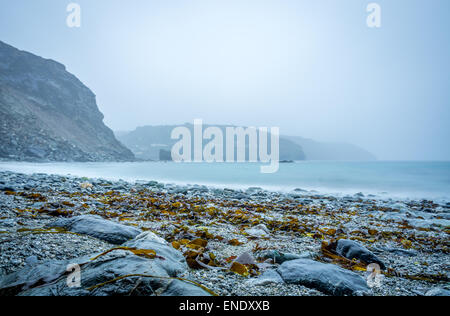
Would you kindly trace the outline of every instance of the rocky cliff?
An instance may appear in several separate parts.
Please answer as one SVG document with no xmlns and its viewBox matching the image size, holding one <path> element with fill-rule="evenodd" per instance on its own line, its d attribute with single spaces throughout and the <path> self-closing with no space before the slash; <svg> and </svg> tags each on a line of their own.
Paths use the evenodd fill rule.
<svg viewBox="0 0 450 316">
<path fill-rule="evenodd" d="M 103 115 L 97 107 L 95 95 L 73 75 L 66 71 L 65 67 L 57 62 L 39 57 L 27 52 L 21 51 L 0 41 L 0 158 L 15 160 L 50 161 L 125 161 L 134 159 L 133 153 L 121 144 L 115 137 L 113 133 L 103 122 Z"/>
</svg>

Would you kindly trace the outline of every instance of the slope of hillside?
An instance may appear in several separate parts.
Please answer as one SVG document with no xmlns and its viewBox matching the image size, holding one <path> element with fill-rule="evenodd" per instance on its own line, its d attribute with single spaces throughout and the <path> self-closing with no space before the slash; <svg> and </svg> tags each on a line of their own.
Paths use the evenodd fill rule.
<svg viewBox="0 0 450 316">
<path fill-rule="evenodd" d="M 145 127 L 140 127 L 133 131 L 128 133 L 122 132 L 116 132 L 117 138 L 124 144 L 131 149 L 137 158 L 152 160 L 161 160 L 161 156 L 167 157 L 167 152 L 170 152 L 172 147 L 178 140 L 171 140 L 171 132 L 176 126 L 143 126 Z M 280 160 L 304 160 L 305 156 L 302 147 L 285 138 L 280 138 Z M 218 126 L 224 133 L 226 126 Z M 192 130 L 193 126 L 189 124 L 184 125 Z M 209 127 L 209 125 L 203 125 L 205 129 Z"/>
<path fill-rule="evenodd" d="M 346 161 L 372 161 L 377 159 L 374 155 L 366 150 L 355 145 L 344 143 L 332 143 L 318 142 L 313 140 L 300 137 L 293 137 L 289 136 L 288 139 L 301 146 L 304 150 L 306 156 L 306 160 L 323 160 Z"/>
<path fill-rule="evenodd" d="M 121 144 L 115 137 L 113 133 L 103 122 L 103 115 L 97 107 L 95 95 L 73 75 L 67 72 L 64 66 L 52 60 L 42 58 L 27 52 L 21 51 L 0 41 L 0 158 L 16 160 L 51 161 L 121 161 L 134 159 L 133 153 Z"/>
</svg>

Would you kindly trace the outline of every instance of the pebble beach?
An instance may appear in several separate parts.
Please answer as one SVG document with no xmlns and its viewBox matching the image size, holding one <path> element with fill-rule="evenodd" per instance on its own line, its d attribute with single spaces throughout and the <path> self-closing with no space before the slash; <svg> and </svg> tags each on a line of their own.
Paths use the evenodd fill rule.
<svg viewBox="0 0 450 316">
<path fill-rule="evenodd" d="M 177 185 L 146 181 L 126 182 L 42 174 L 28 175 L 4 171 L 0 173 L 0 295 L 101 295 L 105 294 L 158 295 L 281 296 L 362 295 L 387 296 L 449 295 L 450 203 L 441 201 L 375 198 L 361 194 L 337 197 L 298 189 L 291 192 L 274 192 L 255 187 L 244 190 L 220 189 L 199 185 Z M 82 280 L 80 289 L 64 289 L 65 271 L 29 283 L 19 279 L 31 271 L 41 271 L 47 262 L 64 265 L 73 261 L 80 264 Z M 115 260 L 136 260 L 135 270 L 120 272 L 114 264 Z M 110 266 L 97 273 L 91 261 Z M 141 271 L 147 263 L 156 278 L 151 278 Z M 375 274 L 368 266 L 375 263 L 378 269 Z M 154 285 L 159 276 L 168 280 Z M 83 274 L 87 276 L 88 285 L 83 284 Z M 324 280 L 322 275 L 329 275 L 333 280 Z M 102 284 L 95 284 L 94 280 L 103 280 Z"/>
</svg>

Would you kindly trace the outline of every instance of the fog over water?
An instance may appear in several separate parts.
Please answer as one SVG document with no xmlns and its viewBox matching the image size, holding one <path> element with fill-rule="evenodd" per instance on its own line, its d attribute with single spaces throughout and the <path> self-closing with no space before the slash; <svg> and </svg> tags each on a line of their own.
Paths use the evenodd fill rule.
<svg viewBox="0 0 450 316">
<path fill-rule="evenodd" d="M 47 163 L 41 164 L 13 162 L 0 162 L 0 171 L 5 170 L 28 174 L 35 173 L 43 173 L 98 178 L 113 180 L 123 180 L 133 182 L 138 180 L 147 181 L 156 180 L 164 183 L 187 184 L 198 184 L 224 188 L 247 189 L 254 186 L 273 191 L 290 192 L 295 189 L 312 190 L 319 194 L 326 194 L 341 195 L 362 193 L 371 198 L 432 199 L 450 201 L 450 162 L 321 162 L 305 161 L 291 164 L 281 164 L 278 172 L 270 174 L 263 174 L 259 172 L 261 164 L 253 163 L 234 164 L 186 163 L 141 162 L 123 163 Z"/>
<path fill-rule="evenodd" d="M 323 141 L 350 142 L 369 150 L 382 160 L 450 160 L 449 138 L 450 134 L 450 48 L 448 31 L 450 27 L 450 2 L 446 0 L 378 0 L 382 10 L 382 27 L 374 30 L 366 26 L 368 0 L 337 1 L 331 0 L 302 1 L 298 0 L 177 0 L 137 0 L 130 2 L 115 0 L 78 0 L 82 10 L 81 28 L 66 27 L 66 7 L 69 1 L 0 0 L 0 40 L 16 47 L 62 63 L 97 95 L 98 104 L 105 117 L 105 123 L 114 130 L 129 130 L 145 125 L 180 124 L 200 118 L 207 124 L 229 124 L 251 126 L 279 126 L 282 135 L 297 135 Z"/>
</svg>

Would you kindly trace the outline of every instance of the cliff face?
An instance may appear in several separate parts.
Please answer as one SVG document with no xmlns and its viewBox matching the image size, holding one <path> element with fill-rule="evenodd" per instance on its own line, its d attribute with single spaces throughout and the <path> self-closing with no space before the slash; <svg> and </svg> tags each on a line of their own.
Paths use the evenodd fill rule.
<svg viewBox="0 0 450 316">
<path fill-rule="evenodd" d="M 113 133 L 103 122 L 103 115 L 99 110 L 96 103 L 95 95 L 74 76 L 66 71 L 64 66 L 52 60 L 45 59 L 26 52 L 20 51 L 0 41 L 0 158 L 19 160 L 66 161 L 122 161 L 135 159 L 133 153 L 117 141 Z"/>
</svg>

